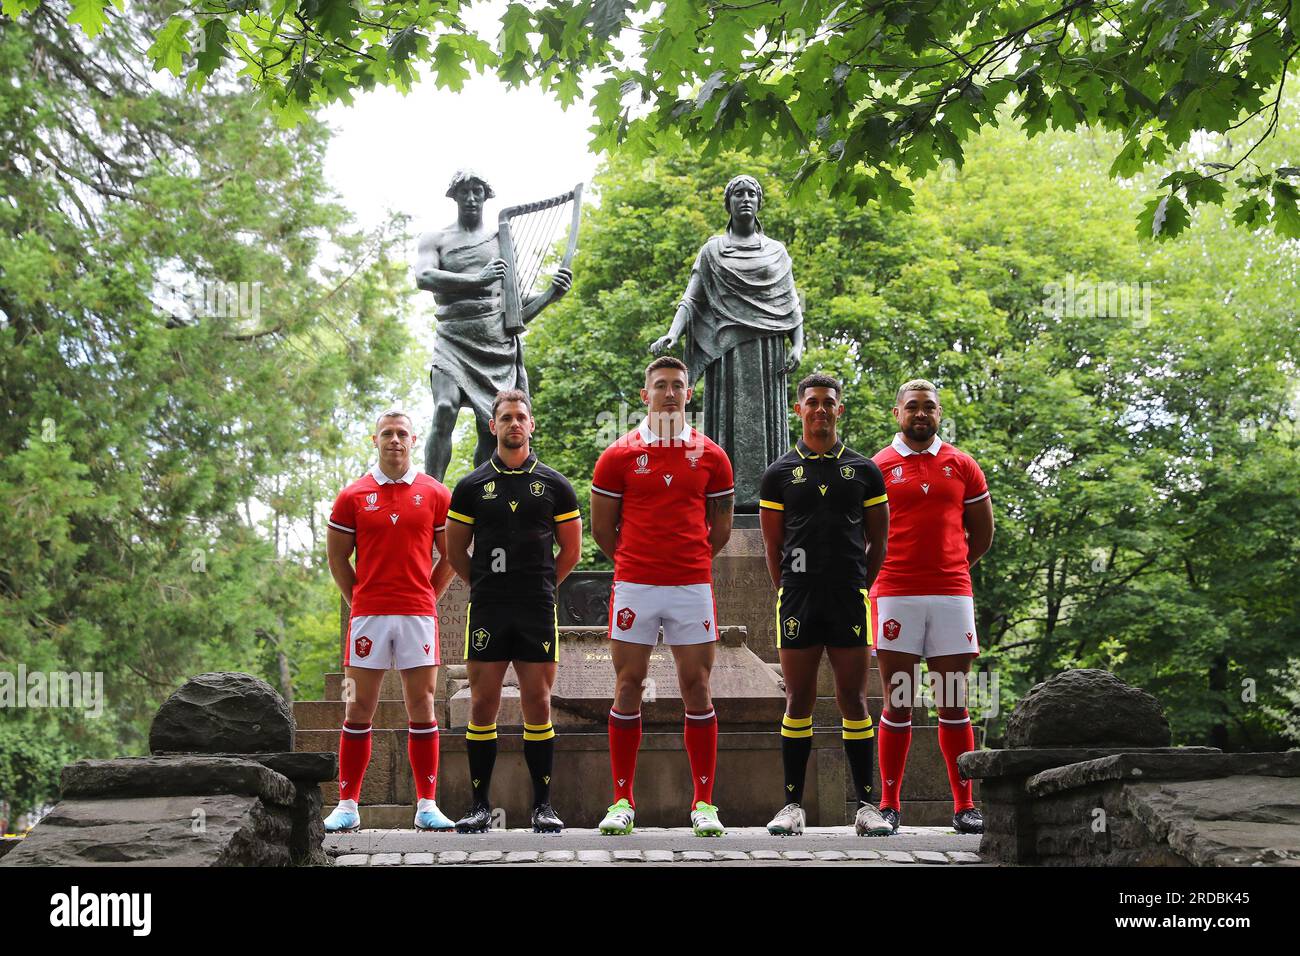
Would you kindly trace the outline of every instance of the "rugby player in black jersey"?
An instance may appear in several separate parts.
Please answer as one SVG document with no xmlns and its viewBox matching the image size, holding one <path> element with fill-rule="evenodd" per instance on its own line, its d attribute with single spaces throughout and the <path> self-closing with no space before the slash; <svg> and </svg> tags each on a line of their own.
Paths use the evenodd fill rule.
<svg viewBox="0 0 1300 956">
<path fill-rule="evenodd" d="M 457 484 L 452 494 L 447 531 L 448 558 L 456 572 L 470 584 L 465 651 L 471 695 L 471 719 L 465 736 L 474 803 L 456 827 L 459 832 L 484 832 L 491 824 L 489 789 L 497 752 L 496 723 L 504 674 L 512 662 L 518 677 L 524 725 L 524 753 L 534 792 L 533 831 L 558 833 L 563 824 L 549 803 L 555 736 L 550 716 L 550 696 L 561 654 L 555 605 L 557 587 L 580 560 L 581 518 L 574 490 L 562 474 L 538 461 L 529 446 L 535 426 L 527 393 L 514 389 L 497 393 L 489 426 L 497 440 L 497 452 Z"/>
<path fill-rule="evenodd" d="M 880 469 L 867 457 L 847 447 L 837 436 L 836 424 L 843 411 L 840 382 L 827 374 L 813 373 L 798 383 L 795 410 L 802 422 L 802 436 L 794 448 L 766 469 L 760 487 L 760 518 L 769 573 L 777 590 L 777 645 L 786 688 L 787 706 L 781 729 L 785 804 L 767 827 L 773 835 L 801 834 L 806 823 L 802 802 L 807 763 L 811 750 L 818 667 L 824 650 L 831 663 L 842 722 L 843 743 L 859 803 L 854 825 L 858 835 L 883 836 L 893 832 L 871 799 L 875 731 L 866 707 L 865 687 L 872 636 L 868 590 L 883 562 L 890 514 Z"/>
</svg>

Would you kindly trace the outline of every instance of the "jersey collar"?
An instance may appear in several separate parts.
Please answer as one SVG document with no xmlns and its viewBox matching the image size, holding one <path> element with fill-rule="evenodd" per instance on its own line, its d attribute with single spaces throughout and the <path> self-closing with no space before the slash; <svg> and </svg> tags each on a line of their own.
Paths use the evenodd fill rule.
<svg viewBox="0 0 1300 956">
<path fill-rule="evenodd" d="M 381 484 L 396 483 L 404 483 L 410 485 L 414 483 L 415 477 L 419 474 L 419 470 L 417 466 L 411 465 L 406 473 L 401 477 L 397 479 L 391 479 L 383 472 L 378 463 L 376 463 L 370 473 L 377 483 Z"/>
<path fill-rule="evenodd" d="M 638 432 L 643 442 L 647 444 L 652 444 L 662 440 L 650 429 L 647 416 L 641 423 L 638 428 Z M 683 430 L 678 434 L 674 436 L 671 440 L 675 442 L 685 442 L 689 440 L 691 431 L 691 425 L 687 422 Z"/>
<path fill-rule="evenodd" d="M 839 459 L 845 449 L 845 445 L 842 439 L 837 441 L 836 445 L 832 447 L 829 451 L 823 454 L 812 453 L 808 445 L 806 445 L 802 439 L 796 441 L 795 451 L 804 459 L 832 458 Z"/>
<path fill-rule="evenodd" d="M 892 448 L 903 457 L 907 457 L 918 453 L 908 446 L 903 440 L 901 433 L 897 433 L 894 438 L 892 444 Z M 936 433 L 932 442 L 923 452 L 938 457 L 943 442 Z"/>
<path fill-rule="evenodd" d="M 531 473 L 536 466 L 538 462 L 537 456 L 531 450 L 529 455 L 518 469 L 510 469 L 506 467 L 498 452 L 494 451 L 490 458 L 490 463 L 497 473 L 504 474 L 518 474 Z"/>
</svg>

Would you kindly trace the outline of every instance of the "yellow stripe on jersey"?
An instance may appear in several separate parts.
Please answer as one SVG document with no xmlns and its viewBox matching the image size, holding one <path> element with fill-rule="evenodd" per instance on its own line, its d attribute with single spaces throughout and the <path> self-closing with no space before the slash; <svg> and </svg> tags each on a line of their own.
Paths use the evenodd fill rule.
<svg viewBox="0 0 1300 956">
<path fill-rule="evenodd" d="M 760 499 L 760 507 L 776 511 L 784 511 L 784 507 L 783 503 Z"/>
<path fill-rule="evenodd" d="M 580 517 L 580 510 L 574 510 L 570 512 L 555 516 L 553 520 L 556 524 L 568 521 Z"/>
<path fill-rule="evenodd" d="M 474 518 L 469 516 L 464 515 L 453 510 L 448 510 L 448 517 L 453 519 L 463 524 L 472 525 L 474 524 Z"/>
<path fill-rule="evenodd" d="M 868 507 L 887 502 L 887 495 L 884 494 L 864 501 L 864 507 Z"/>
</svg>

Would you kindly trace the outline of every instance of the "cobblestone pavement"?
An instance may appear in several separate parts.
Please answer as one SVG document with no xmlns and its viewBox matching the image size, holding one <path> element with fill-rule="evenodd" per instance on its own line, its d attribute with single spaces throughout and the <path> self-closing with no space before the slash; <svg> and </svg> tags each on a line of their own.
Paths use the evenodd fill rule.
<svg viewBox="0 0 1300 956">
<path fill-rule="evenodd" d="M 639 828 L 630 836 L 603 836 L 592 830 L 568 829 L 557 835 L 539 835 L 525 829 L 497 830 L 482 834 L 426 833 L 410 830 L 371 830 L 327 836 L 323 846 L 339 866 L 497 865 L 502 864 L 557 865 L 709 865 L 713 866 L 776 865 L 977 865 L 983 863 L 977 853 L 980 837 L 955 833 L 950 827 L 904 827 L 888 838 L 857 837 L 850 827 L 813 827 L 800 836 L 784 838 L 770 836 L 764 828 L 733 828 L 721 839 L 696 838 L 689 828 Z"/>
</svg>

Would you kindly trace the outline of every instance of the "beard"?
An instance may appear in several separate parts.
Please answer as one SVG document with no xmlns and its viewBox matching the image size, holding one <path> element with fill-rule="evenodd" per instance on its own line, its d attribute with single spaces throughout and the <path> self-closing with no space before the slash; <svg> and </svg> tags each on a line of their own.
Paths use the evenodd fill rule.
<svg viewBox="0 0 1300 956">
<path fill-rule="evenodd" d="M 502 437 L 502 444 L 508 449 L 514 450 L 523 447 L 527 439 L 526 435 L 506 435 Z"/>
<path fill-rule="evenodd" d="M 917 421 L 910 424 L 904 430 L 905 436 L 913 440 L 920 442 L 931 440 L 937 432 L 937 427 L 928 421 L 922 422 Z"/>
</svg>

